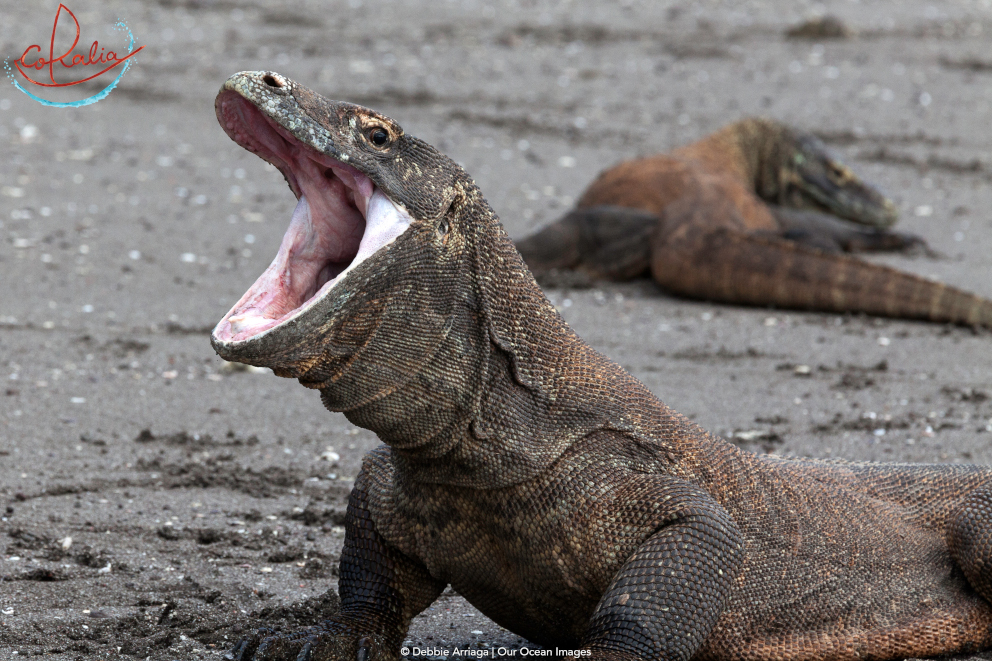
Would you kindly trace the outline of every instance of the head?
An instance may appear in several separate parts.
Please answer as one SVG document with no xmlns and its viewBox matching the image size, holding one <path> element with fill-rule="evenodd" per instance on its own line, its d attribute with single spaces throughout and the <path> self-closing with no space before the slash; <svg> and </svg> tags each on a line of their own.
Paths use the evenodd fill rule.
<svg viewBox="0 0 992 661">
<path fill-rule="evenodd" d="M 346 391 L 342 407 L 376 394 L 370 390 L 390 388 L 436 348 L 456 299 L 442 285 L 457 282 L 463 213 L 474 186 L 459 167 L 428 145 L 409 136 L 391 119 L 367 108 L 328 100 L 275 72 L 241 72 L 228 79 L 214 102 L 218 120 L 232 139 L 279 169 L 298 200 L 275 260 L 214 328 L 212 345 L 224 359 L 271 367 L 278 375 L 297 378 L 310 387 L 323 388 L 334 382 Z M 379 365 L 349 390 L 345 385 L 360 356 L 372 361 L 382 352 L 391 352 L 391 368 Z M 392 338 L 391 347 L 375 341 L 376 336 Z"/>
<path fill-rule="evenodd" d="M 762 195 L 768 201 L 792 208 L 818 210 L 857 223 L 877 228 L 886 228 L 895 223 L 898 217 L 895 205 L 878 190 L 860 179 L 845 165 L 832 155 L 820 141 L 812 135 L 795 131 L 783 126 L 780 139 L 769 164 L 774 170 L 768 173 L 772 190 Z"/>
</svg>

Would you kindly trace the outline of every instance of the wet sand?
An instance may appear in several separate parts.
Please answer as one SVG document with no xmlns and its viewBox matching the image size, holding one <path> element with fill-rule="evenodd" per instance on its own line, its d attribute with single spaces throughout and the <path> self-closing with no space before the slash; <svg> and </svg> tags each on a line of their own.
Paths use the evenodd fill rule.
<svg viewBox="0 0 992 661">
<path fill-rule="evenodd" d="M 108 99 L 81 109 L 44 108 L 8 85 L 0 89 L 0 531 L 0 659 L 37 655 L 59 660 L 212 658 L 226 650 L 246 627 L 298 623 L 303 599 L 312 615 L 333 608 L 345 502 L 363 453 L 378 445 L 375 436 L 322 409 L 317 394 L 266 372 L 233 368 L 212 354 L 208 332 L 273 258 L 295 202 L 279 173 L 229 140 L 213 118 L 213 97 L 227 75 L 245 69 L 274 69 L 330 97 L 373 106 L 454 157 L 472 173 L 513 236 L 520 237 L 563 213 L 600 169 L 625 158 L 670 149 L 746 115 L 766 115 L 815 132 L 863 176 L 887 190 L 902 211 L 899 229 L 923 235 L 942 258 L 885 256 L 881 262 L 992 296 L 992 132 L 992 11 L 985 3 L 708 3 L 690 6 L 669 2 L 420 2 L 256 3 L 162 0 L 155 2 L 88 3 L 74 8 L 84 29 L 125 18 L 145 51 Z M 865 460 L 992 463 L 992 334 L 932 324 L 726 306 L 675 299 L 646 282 L 547 292 L 579 334 L 641 379 L 666 403 L 752 451 Z M 445 648 L 523 643 L 450 592 L 416 620 L 409 640 Z M 46 38 L 58 2 L 45 1 L 43 10 L 7 2 L 0 38 L 5 56 L 18 57 L 30 39 Z M 847 38 L 787 38 L 787 29 L 823 12 L 838 16 L 851 33 Z"/>
</svg>

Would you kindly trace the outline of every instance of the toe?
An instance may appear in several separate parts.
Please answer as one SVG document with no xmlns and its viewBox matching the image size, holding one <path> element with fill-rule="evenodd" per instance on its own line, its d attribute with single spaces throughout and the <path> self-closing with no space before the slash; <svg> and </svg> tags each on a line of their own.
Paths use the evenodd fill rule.
<svg viewBox="0 0 992 661">
<path fill-rule="evenodd" d="M 239 641 L 232 650 L 225 654 L 224 658 L 229 661 L 246 661 L 245 653 L 249 646 L 249 639 L 244 639 Z"/>
</svg>

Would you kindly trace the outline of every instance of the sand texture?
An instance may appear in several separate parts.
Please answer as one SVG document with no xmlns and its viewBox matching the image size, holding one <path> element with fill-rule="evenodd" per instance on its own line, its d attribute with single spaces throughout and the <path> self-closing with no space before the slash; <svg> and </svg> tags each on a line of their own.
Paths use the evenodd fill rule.
<svg viewBox="0 0 992 661">
<path fill-rule="evenodd" d="M 860 174 L 889 193 L 902 211 L 898 229 L 924 235 L 939 258 L 890 256 L 878 261 L 992 296 L 992 11 L 985 2 L 866 2 L 476 1 L 229 2 L 225 0 L 160 0 L 145 2 L 81 2 L 73 8 L 89 37 L 124 17 L 145 50 L 110 98 L 81 109 L 44 108 L 7 84 L 0 90 L 0 660 L 35 655 L 57 660 L 218 658 L 247 627 L 293 624 L 333 609 L 345 503 L 362 455 L 379 443 L 374 435 L 321 408 L 318 394 L 269 373 L 226 365 L 210 350 L 209 331 L 273 258 L 296 201 L 278 172 L 228 139 L 214 118 L 213 97 L 229 74 L 246 69 L 274 69 L 332 98 L 373 106 L 454 157 L 472 173 L 513 236 L 520 237 L 561 215 L 599 171 L 617 161 L 690 142 L 741 116 L 763 114 L 815 132 Z M 932 324 L 726 306 L 675 299 L 648 281 L 547 293 L 580 335 L 645 382 L 661 399 L 707 428 L 757 452 L 886 461 L 992 463 L 992 333 Z M 450 591 L 415 621 L 409 640 L 443 647 L 522 644 Z M 17 58 L 31 39 L 47 38 L 58 2 L 22 3 L 0 1 L 0 53 Z M 807 28 L 791 38 L 786 31 L 822 13 L 838 17 L 844 30 Z"/>
</svg>

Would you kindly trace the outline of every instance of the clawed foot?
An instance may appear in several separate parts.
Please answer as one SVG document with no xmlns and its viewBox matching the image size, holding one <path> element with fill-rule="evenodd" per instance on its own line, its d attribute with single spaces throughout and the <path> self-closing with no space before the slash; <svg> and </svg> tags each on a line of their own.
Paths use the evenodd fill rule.
<svg viewBox="0 0 992 661">
<path fill-rule="evenodd" d="M 930 258 L 938 258 L 943 256 L 940 253 L 930 248 L 925 239 L 913 234 L 897 232 L 890 232 L 891 238 L 890 250 L 897 251 L 909 256 L 924 256 Z"/>
<path fill-rule="evenodd" d="M 916 256 L 924 256 L 932 258 L 939 257 L 939 253 L 931 249 L 925 240 L 919 236 L 907 233 L 886 231 L 872 233 L 866 232 L 852 236 L 842 246 L 846 252 L 900 252 L 907 255 Z"/>
<path fill-rule="evenodd" d="M 291 634 L 275 634 L 271 630 L 261 629 L 253 635 L 238 642 L 232 650 L 223 657 L 230 661 L 377 661 L 384 658 L 384 645 L 378 636 L 357 636 L 316 627 Z"/>
</svg>

